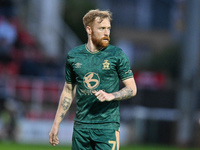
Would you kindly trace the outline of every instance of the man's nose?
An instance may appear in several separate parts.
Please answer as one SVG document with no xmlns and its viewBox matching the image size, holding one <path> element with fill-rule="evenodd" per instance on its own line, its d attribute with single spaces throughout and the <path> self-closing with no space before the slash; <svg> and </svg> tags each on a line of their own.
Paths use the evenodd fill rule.
<svg viewBox="0 0 200 150">
<path fill-rule="evenodd" d="M 108 30 L 107 28 L 104 33 L 105 36 L 109 36 L 110 32 L 109 28 Z"/>
</svg>

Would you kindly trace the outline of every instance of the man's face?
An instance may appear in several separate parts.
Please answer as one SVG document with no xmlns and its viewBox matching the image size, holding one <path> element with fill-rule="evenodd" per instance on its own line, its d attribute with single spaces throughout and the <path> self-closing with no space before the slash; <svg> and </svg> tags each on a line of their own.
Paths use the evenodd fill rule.
<svg viewBox="0 0 200 150">
<path fill-rule="evenodd" d="M 91 35 L 93 44 L 98 48 L 104 48 L 108 46 L 109 45 L 110 37 L 109 39 L 111 26 L 109 19 L 107 18 L 103 19 L 103 20 L 101 23 L 100 20 L 101 22 L 100 18 L 96 18 L 92 28 L 92 33 Z"/>
</svg>

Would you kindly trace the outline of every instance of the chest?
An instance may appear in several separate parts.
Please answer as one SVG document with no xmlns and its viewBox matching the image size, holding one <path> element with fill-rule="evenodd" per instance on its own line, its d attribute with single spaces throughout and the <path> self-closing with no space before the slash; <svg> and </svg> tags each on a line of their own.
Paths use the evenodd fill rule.
<svg viewBox="0 0 200 150">
<path fill-rule="evenodd" d="M 77 77 L 82 78 L 87 74 L 93 72 L 91 73 L 97 74 L 100 78 L 112 76 L 117 74 L 117 63 L 118 61 L 116 57 L 106 54 L 96 54 L 94 55 L 82 55 L 74 57 L 73 62 L 72 60 L 71 65 Z"/>
</svg>

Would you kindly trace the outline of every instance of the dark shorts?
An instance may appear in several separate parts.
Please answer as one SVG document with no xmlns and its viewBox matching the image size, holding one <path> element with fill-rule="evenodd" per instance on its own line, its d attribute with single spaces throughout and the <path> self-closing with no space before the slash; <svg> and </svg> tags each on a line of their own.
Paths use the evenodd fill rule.
<svg viewBox="0 0 200 150">
<path fill-rule="evenodd" d="M 115 131 L 114 129 L 85 129 L 87 128 L 81 129 L 75 129 L 75 127 L 73 131 L 72 144 L 72 150 L 118 150 L 119 148 L 119 131 Z"/>
</svg>

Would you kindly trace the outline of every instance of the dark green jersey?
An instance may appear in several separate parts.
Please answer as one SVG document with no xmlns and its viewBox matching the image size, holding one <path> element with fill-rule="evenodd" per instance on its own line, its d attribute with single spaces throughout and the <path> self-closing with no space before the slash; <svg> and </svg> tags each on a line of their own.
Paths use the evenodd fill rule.
<svg viewBox="0 0 200 150">
<path fill-rule="evenodd" d="M 100 51 L 92 52 L 86 48 L 86 43 L 73 49 L 69 52 L 67 58 L 66 62 L 65 75 L 67 83 L 75 83 L 77 86 L 76 94 L 77 92 L 76 101 L 76 105 L 77 107 L 75 119 L 74 118 L 75 124 L 74 122 L 75 127 L 86 128 L 106 128 L 115 129 L 119 128 L 120 121 L 119 110 L 119 101 L 101 102 L 92 94 L 92 90 L 102 90 L 108 93 L 115 92 L 119 90 L 119 80 L 124 80 L 129 78 L 133 78 L 133 74 L 130 69 L 130 65 L 127 57 L 121 49 L 117 47 L 110 45 L 106 48 Z"/>
</svg>

